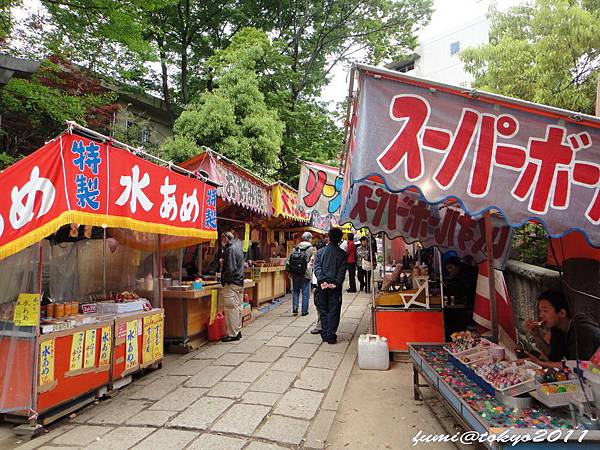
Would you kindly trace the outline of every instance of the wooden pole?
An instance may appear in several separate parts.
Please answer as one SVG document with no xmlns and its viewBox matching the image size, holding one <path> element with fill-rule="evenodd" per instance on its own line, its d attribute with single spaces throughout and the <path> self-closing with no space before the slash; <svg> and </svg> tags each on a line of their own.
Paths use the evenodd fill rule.
<svg viewBox="0 0 600 450">
<path fill-rule="evenodd" d="M 595 114 L 596 116 L 600 116 L 600 75 L 599 73 L 597 80 L 597 88 L 596 97 L 595 110 Z"/>
<path fill-rule="evenodd" d="M 490 299 L 491 322 L 492 326 L 492 338 L 494 342 L 498 343 L 498 332 L 497 309 L 496 296 L 495 275 L 493 251 L 493 231 L 490 211 L 485 213 L 484 219 L 485 223 L 486 247 L 488 270 L 489 295 Z"/>
</svg>

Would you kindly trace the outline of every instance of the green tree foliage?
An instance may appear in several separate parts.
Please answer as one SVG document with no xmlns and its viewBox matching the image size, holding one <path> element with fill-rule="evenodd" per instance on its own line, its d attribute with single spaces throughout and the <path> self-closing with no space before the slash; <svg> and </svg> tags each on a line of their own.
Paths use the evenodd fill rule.
<svg viewBox="0 0 600 450">
<path fill-rule="evenodd" d="M 179 108 L 185 108 L 187 116 L 201 116 L 206 110 L 220 111 L 223 122 L 219 124 L 206 123 L 212 134 L 204 130 L 192 138 L 199 144 L 217 146 L 242 165 L 247 161 L 265 173 L 279 170 L 279 178 L 292 183 L 297 178 L 299 167 L 296 157 L 334 163 L 341 148 L 341 125 L 318 99 L 334 68 L 358 58 L 373 63 L 400 57 L 413 49 L 416 44 L 414 33 L 430 19 L 432 0 L 133 0 L 41 0 L 48 11 L 48 17 L 29 18 L 33 23 L 18 53 L 40 53 L 44 56 L 59 51 L 71 60 L 100 74 L 129 82 L 144 90 L 160 93 L 173 120 Z M 256 28 L 267 34 L 270 44 L 259 57 L 253 58 L 255 78 L 230 80 L 218 61 L 224 58 L 222 51 L 234 52 L 237 34 L 246 28 Z M 240 115 L 245 97 L 235 92 L 234 85 L 251 98 L 258 99 L 258 110 L 252 115 Z M 274 153 L 269 143 L 275 142 L 279 127 L 270 128 L 269 124 L 278 122 L 274 110 L 285 125 L 279 150 Z M 218 140 L 219 134 L 228 136 L 227 146 Z M 256 146 L 269 145 L 258 156 Z M 235 109 L 235 128 L 231 119 L 231 108 Z M 207 96 L 211 91 L 218 91 L 214 96 Z M 153 67 L 147 61 L 158 62 Z M 232 136 L 244 136 L 243 141 Z M 256 92 L 257 85 L 262 98 Z"/>
<path fill-rule="evenodd" d="M 0 91 L 0 111 L 2 115 L 2 127 L 1 134 L 5 155 L 4 162 L 10 162 L 20 154 L 27 154 L 43 145 L 46 140 L 65 130 L 65 120 L 73 120 L 101 131 L 106 131 L 118 109 L 115 94 L 105 90 L 97 79 L 91 78 L 72 64 L 57 57 L 53 57 L 43 61 L 37 73 L 30 79 L 12 78 Z"/>
<path fill-rule="evenodd" d="M 520 227 L 515 230 L 512 246 L 511 257 L 520 261 L 539 266 L 545 266 L 547 260 L 549 239 L 543 226 L 538 224 L 530 223 Z"/>
<path fill-rule="evenodd" d="M 269 176 L 278 166 L 278 155 L 282 142 L 283 123 L 279 119 L 276 111 L 265 104 L 264 94 L 260 91 L 258 76 L 256 72 L 256 62 L 269 52 L 271 44 L 265 33 L 252 28 L 245 28 L 235 35 L 230 46 L 215 53 L 207 63 L 213 71 L 216 88 L 205 92 L 187 106 L 175 123 L 175 131 L 178 135 L 193 141 L 200 145 L 205 145 L 221 153 L 260 175 Z"/>
<path fill-rule="evenodd" d="M 491 17 L 490 44 L 465 50 L 461 55 L 467 71 L 475 76 L 474 87 L 535 102 L 593 114 L 596 85 L 596 75 L 600 66 L 600 3 L 596 0 L 536 0 L 536 1 L 512 8 L 505 12 L 493 11 Z"/>
</svg>

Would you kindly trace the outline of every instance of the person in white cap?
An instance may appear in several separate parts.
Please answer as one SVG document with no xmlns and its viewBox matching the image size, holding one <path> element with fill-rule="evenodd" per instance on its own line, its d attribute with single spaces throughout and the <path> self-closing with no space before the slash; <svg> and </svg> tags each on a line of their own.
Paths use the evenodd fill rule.
<svg viewBox="0 0 600 450">
<path fill-rule="evenodd" d="M 312 235 L 310 232 L 304 232 L 302 236 L 300 244 L 293 250 L 288 259 L 286 265 L 286 269 L 292 277 L 293 287 L 293 315 L 298 314 L 300 292 L 302 296 L 302 316 L 308 315 L 308 311 L 310 296 L 310 290 L 312 275 L 312 268 L 309 263 L 315 250 L 311 243 Z"/>
</svg>

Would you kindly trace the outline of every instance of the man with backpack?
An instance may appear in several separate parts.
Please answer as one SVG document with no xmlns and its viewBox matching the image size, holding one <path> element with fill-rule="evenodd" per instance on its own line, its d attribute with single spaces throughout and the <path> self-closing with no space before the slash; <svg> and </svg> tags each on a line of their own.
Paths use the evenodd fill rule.
<svg viewBox="0 0 600 450">
<path fill-rule="evenodd" d="M 302 316 L 308 315 L 308 311 L 310 295 L 310 289 L 312 274 L 312 269 L 309 264 L 315 250 L 311 243 L 312 235 L 310 232 L 305 232 L 302 236 L 302 240 L 298 246 L 291 253 L 286 264 L 286 269 L 292 277 L 293 289 L 293 314 L 298 315 L 299 297 L 301 292 L 302 297 Z"/>
</svg>

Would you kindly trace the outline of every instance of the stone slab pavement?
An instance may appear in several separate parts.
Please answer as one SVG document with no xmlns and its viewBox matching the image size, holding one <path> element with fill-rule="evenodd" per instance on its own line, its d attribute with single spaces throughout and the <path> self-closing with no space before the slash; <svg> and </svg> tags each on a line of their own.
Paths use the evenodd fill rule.
<svg viewBox="0 0 600 450">
<path fill-rule="evenodd" d="M 277 307 L 259 316 L 242 330 L 243 340 L 232 343 L 210 343 L 187 355 L 167 355 L 161 369 L 147 374 L 120 390 L 115 397 L 102 400 L 78 411 L 73 417 L 63 419 L 50 427 L 50 432 L 16 448 L 23 449 L 89 448 L 116 449 L 280 449 L 323 448 L 342 398 L 357 355 L 357 338 L 368 327 L 370 296 L 359 294 L 344 294 L 339 340 L 335 346 L 321 342 L 320 336 L 310 334 L 317 315 L 311 300 L 309 316 L 292 316 L 289 295 Z"/>
</svg>

